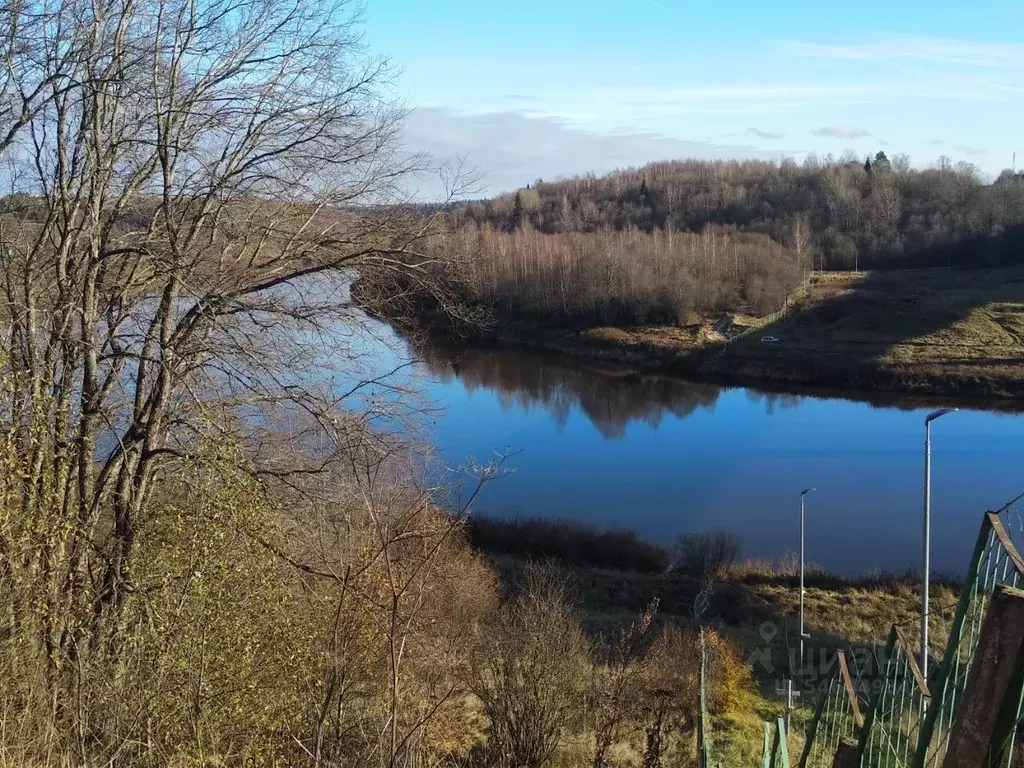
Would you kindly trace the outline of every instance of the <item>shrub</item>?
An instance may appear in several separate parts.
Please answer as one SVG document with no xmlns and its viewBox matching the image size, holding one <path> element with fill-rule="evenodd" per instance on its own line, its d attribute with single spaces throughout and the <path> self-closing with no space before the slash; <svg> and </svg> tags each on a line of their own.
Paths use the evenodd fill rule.
<svg viewBox="0 0 1024 768">
<path fill-rule="evenodd" d="M 560 575 L 550 567 L 532 566 L 527 572 L 520 593 L 496 612 L 491 621 L 480 628 L 468 682 L 480 701 L 490 724 L 487 764 L 504 768 L 541 768 L 554 754 L 565 730 L 580 719 L 587 686 L 590 649 L 579 621 L 571 609 L 566 584 Z"/>
<path fill-rule="evenodd" d="M 684 534 L 677 539 L 675 568 L 682 573 L 703 580 L 718 578 L 733 565 L 740 552 L 739 538 L 734 534 L 723 531 Z"/>
<path fill-rule="evenodd" d="M 603 531 L 579 523 L 538 518 L 503 520 L 475 515 L 468 520 L 466 530 L 471 545 L 479 551 L 495 555 L 507 555 L 522 559 L 551 559 L 572 567 L 590 567 L 651 573 L 664 573 L 670 562 L 670 555 L 666 550 L 639 538 L 635 532 L 621 530 Z"/>
</svg>

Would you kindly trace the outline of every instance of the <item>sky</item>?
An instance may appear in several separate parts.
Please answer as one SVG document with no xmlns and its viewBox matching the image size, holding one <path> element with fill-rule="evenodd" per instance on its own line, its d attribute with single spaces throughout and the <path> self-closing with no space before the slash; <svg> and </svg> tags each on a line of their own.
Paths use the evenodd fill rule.
<svg viewBox="0 0 1024 768">
<path fill-rule="evenodd" d="M 668 158 L 804 158 L 809 154 L 906 153 L 921 167 L 943 156 L 973 163 L 990 176 L 1011 165 L 1015 150 L 1024 159 L 1024 4 L 1019 0 L 871 0 L 826 3 L 821 0 L 500 0 L 367 0 L 365 32 L 369 49 L 392 60 L 401 72 L 394 93 L 411 111 L 404 130 L 407 147 L 432 153 L 437 163 L 462 158 L 477 172 L 479 195 L 509 191 L 532 181 L 614 169 Z M 417 191 L 422 198 L 438 197 L 439 181 L 424 177 Z"/>
</svg>

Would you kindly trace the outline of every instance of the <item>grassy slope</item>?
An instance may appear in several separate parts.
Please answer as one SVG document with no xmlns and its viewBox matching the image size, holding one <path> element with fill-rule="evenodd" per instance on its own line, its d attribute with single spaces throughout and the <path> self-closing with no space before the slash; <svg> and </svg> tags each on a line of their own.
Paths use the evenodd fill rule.
<svg viewBox="0 0 1024 768">
<path fill-rule="evenodd" d="M 792 567 L 741 564 L 717 580 L 702 621 L 725 630 L 746 650 L 760 690 L 753 712 L 716 726 L 718 736 L 746 757 L 759 749 L 761 722 L 782 715 L 784 708 L 774 688 L 788 672 L 788 659 L 795 654 L 797 631 L 798 581 Z M 833 659 L 837 648 L 870 654 L 883 648 L 893 622 L 902 623 L 912 641 L 917 640 L 916 623 L 921 595 L 912 575 L 884 575 L 850 579 L 814 572 L 808 575 L 805 608 L 807 629 L 813 634 L 807 645 L 807 659 L 812 667 L 827 659 Z M 594 636 L 614 637 L 618 629 L 633 622 L 654 597 L 660 601 L 660 621 L 692 622 L 694 601 L 701 584 L 676 573 L 647 573 L 586 567 L 571 567 L 566 570 L 576 590 L 587 628 Z M 945 644 L 959 594 L 953 586 L 941 583 L 932 586 L 933 620 L 930 639 L 936 655 Z M 814 695 L 809 693 L 794 714 L 794 739 L 790 746 L 794 759 L 800 754 L 800 735 L 813 714 Z M 493 558 L 505 583 L 514 582 L 526 562 L 507 556 Z"/>
<path fill-rule="evenodd" d="M 709 362 L 709 369 L 749 376 L 837 385 L 852 382 L 855 386 L 948 394 L 1015 396 L 1024 392 L 1024 269 L 1018 267 L 992 270 L 939 270 L 840 275 L 813 283 L 807 297 L 791 314 L 734 343 L 726 354 Z M 760 344 L 760 335 L 774 335 L 783 340 L 778 344 Z"/>
<path fill-rule="evenodd" d="M 526 325 L 504 324 L 502 340 L 521 346 L 618 361 L 677 373 L 711 375 L 739 381 L 756 381 L 907 393 L 991 397 L 1019 397 L 1024 395 L 1024 267 L 982 270 L 925 270 L 866 273 L 832 273 L 812 278 L 809 288 L 798 292 L 791 312 L 769 324 L 738 316 L 726 335 L 734 337 L 726 349 L 713 327 L 719 318 L 696 318 L 688 325 L 675 327 L 597 328 L 577 333 Z M 761 344 L 761 336 L 778 336 L 779 344 Z M 752 325 L 749 333 L 735 336 Z"/>
</svg>

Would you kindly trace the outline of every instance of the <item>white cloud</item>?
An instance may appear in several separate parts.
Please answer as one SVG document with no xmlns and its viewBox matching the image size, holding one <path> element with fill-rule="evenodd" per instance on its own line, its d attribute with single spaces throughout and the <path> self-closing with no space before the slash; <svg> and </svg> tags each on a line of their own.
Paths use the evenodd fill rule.
<svg viewBox="0 0 1024 768">
<path fill-rule="evenodd" d="M 428 152 L 439 162 L 461 157 L 481 174 L 480 195 L 490 195 L 514 189 L 538 178 L 551 179 L 589 172 L 604 173 L 619 168 L 641 165 L 652 161 L 676 158 L 720 159 L 737 158 L 780 159 L 801 151 L 768 151 L 749 146 L 685 140 L 654 133 L 634 132 L 596 132 L 578 129 L 553 118 L 531 118 L 515 112 L 468 115 L 437 108 L 420 108 L 411 112 L 404 129 L 404 139 L 408 150 Z M 439 180 L 423 179 L 417 197 L 430 200 L 443 198 L 444 190 Z"/>
<path fill-rule="evenodd" d="M 959 152 L 972 157 L 980 156 L 989 154 L 988 150 L 981 148 L 964 145 L 959 145 L 955 147 Z"/>
<path fill-rule="evenodd" d="M 847 139 L 856 139 L 867 138 L 873 136 L 870 132 L 863 128 L 849 125 L 829 125 L 811 131 L 811 135 Z"/>
<path fill-rule="evenodd" d="M 888 39 L 859 44 L 825 44 L 801 41 L 784 41 L 784 45 L 794 53 L 819 58 L 847 60 L 890 62 L 897 61 L 912 61 L 963 67 L 990 68 L 1024 67 L 1024 45 L 984 42 L 942 38 L 908 37 L 895 37 Z"/>
<path fill-rule="evenodd" d="M 641 130 L 665 130 L 665 126 L 682 119 L 698 121 L 713 118 L 748 115 L 749 123 L 764 115 L 783 116 L 795 111 L 864 103 L 876 98 L 894 94 L 891 83 L 853 82 L 842 83 L 832 82 L 817 83 L 780 82 L 776 83 L 727 83 L 696 85 L 637 85 L 632 87 L 580 85 L 541 88 L 529 97 L 514 93 L 504 97 L 484 98 L 459 106 L 439 101 L 424 103 L 419 106 L 443 109 L 458 108 L 478 115 L 511 111 L 562 120 L 590 130 L 610 130 L 627 119 Z"/>
<path fill-rule="evenodd" d="M 752 127 L 747 129 L 747 132 L 759 138 L 772 140 L 784 138 L 784 134 L 763 130 Z"/>
</svg>

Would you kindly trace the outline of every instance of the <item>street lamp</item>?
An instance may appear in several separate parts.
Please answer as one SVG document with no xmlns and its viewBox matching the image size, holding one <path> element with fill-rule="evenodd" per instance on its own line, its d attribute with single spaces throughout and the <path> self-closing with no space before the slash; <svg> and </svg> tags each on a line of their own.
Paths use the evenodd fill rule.
<svg viewBox="0 0 1024 768">
<path fill-rule="evenodd" d="M 925 445 L 924 490 L 923 577 L 921 615 L 921 672 L 926 682 L 928 678 L 928 656 L 929 652 L 928 633 L 930 567 L 931 501 L 931 423 L 941 417 L 958 411 L 958 408 L 945 408 L 930 413 L 925 419 Z"/>
<path fill-rule="evenodd" d="M 804 584 L 805 562 L 805 498 L 807 494 L 816 490 L 815 488 L 803 489 L 800 495 L 800 559 L 799 582 L 799 665 L 801 674 L 804 666 L 804 640 L 811 636 L 804 630 Z"/>
</svg>

